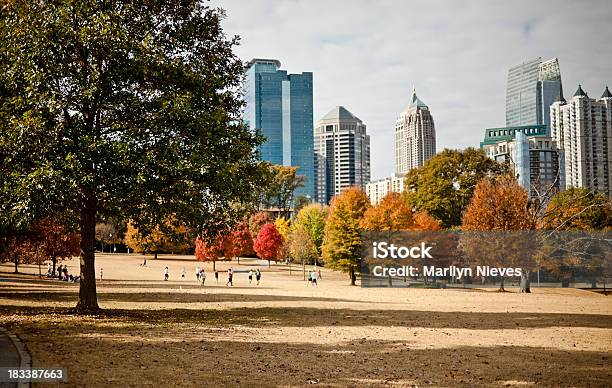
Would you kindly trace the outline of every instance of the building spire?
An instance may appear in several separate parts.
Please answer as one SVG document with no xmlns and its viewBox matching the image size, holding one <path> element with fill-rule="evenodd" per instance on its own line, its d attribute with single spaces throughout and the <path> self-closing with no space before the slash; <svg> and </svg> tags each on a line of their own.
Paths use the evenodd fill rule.
<svg viewBox="0 0 612 388">
<path fill-rule="evenodd" d="M 587 96 L 587 95 L 583 90 L 581 87 L 581 84 L 579 84 L 579 86 L 577 90 L 574 95 L 574 97 L 579 96 Z"/>
<path fill-rule="evenodd" d="M 605 90 L 601 97 L 602 98 L 612 98 L 612 94 L 609 89 L 607 85 L 605 89 Z"/>
</svg>

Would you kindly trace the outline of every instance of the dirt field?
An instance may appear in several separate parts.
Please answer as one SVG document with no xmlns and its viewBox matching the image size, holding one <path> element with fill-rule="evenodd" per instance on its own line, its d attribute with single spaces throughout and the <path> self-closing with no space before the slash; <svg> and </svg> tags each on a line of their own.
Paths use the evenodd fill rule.
<svg viewBox="0 0 612 388">
<path fill-rule="evenodd" d="M 76 304 L 79 285 L 37 278 L 30 275 L 12 275 L 12 265 L 0 266 L 0 323 L 20 336 L 32 354 L 35 367 L 67 367 L 70 385 L 94 386 L 299 386 L 313 384 L 321 386 L 612 386 L 612 298 L 586 291 L 567 289 L 533 289 L 532 295 L 509 292 L 412 289 L 366 289 L 348 286 L 348 276 L 324 270 L 318 287 L 307 286 L 299 267 L 290 276 L 288 266 L 268 266 L 250 260 L 216 264 L 220 272 L 231 266 L 237 271 L 233 287 L 225 287 L 226 274 L 221 272 L 218 285 L 214 280 L 211 264 L 206 264 L 208 276 L 205 287 L 197 285 L 195 274 L 196 263 L 192 257 L 164 256 L 143 268 L 141 255 L 97 254 L 97 268 L 103 267 L 104 279 L 99 285 L 99 303 L 107 311 L 100 317 L 73 316 L 67 311 Z M 248 283 L 246 270 L 259 267 L 263 273 L 261 286 Z M 170 268 L 170 282 L 163 282 L 163 267 Z M 21 267 L 22 272 L 38 273 L 38 267 Z M 68 262 L 70 271 L 77 271 L 78 261 Z M 186 281 L 179 281 L 182 267 L 187 271 Z"/>
</svg>

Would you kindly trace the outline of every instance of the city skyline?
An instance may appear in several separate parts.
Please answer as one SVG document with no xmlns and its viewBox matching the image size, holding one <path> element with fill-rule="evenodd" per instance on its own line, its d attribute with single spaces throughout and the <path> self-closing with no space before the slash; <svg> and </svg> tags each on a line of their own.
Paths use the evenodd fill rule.
<svg viewBox="0 0 612 388">
<path fill-rule="evenodd" d="M 611 51 L 599 49 L 607 46 L 612 27 L 606 20 L 612 12 L 612 3 L 602 1 L 589 3 L 588 7 L 568 2 L 548 2 L 509 4 L 501 3 L 447 2 L 443 5 L 389 1 L 361 7 L 359 2 L 343 3 L 320 3 L 315 1 L 269 2 L 255 1 L 247 3 L 232 0 L 211 2 L 227 10 L 227 18 L 222 22 L 228 35 L 241 35 L 241 44 L 235 51 L 245 62 L 255 57 L 276 58 L 290 71 L 313 72 L 314 118 L 321 117 L 336 105 L 351 106 L 368 125 L 372 151 L 372 180 L 392 174 L 394 161 L 385 151 L 393 147 L 393 129 L 396 116 L 410 96 L 413 84 L 427 98 L 428 104 L 436 114 L 437 149 L 477 147 L 482 138 L 482 127 L 504 127 L 507 72 L 510 67 L 533 58 L 560 58 L 564 87 L 573 91 L 580 82 L 586 90 L 595 91 L 612 84 L 612 76 L 609 71 L 612 55 Z M 529 7 L 528 17 L 520 10 Z M 263 19 L 266 23 L 252 23 Z"/>
</svg>

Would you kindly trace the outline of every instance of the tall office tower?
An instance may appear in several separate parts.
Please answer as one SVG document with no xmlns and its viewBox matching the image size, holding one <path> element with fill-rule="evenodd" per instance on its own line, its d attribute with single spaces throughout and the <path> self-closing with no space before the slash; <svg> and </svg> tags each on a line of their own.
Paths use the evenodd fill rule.
<svg viewBox="0 0 612 388">
<path fill-rule="evenodd" d="M 506 97 L 506 127 L 512 127 L 530 125 L 547 125 L 547 134 L 550 134 L 550 107 L 554 102 L 563 97 L 562 84 L 558 59 L 554 58 L 544 62 L 539 57 L 510 68 L 508 75 Z"/>
<path fill-rule="evenodd" d="M 370 179 L 370 137 L 366 133 L 366 125 L 358 118 L 342 106 L 337 106 L 322 118 L 316 126 L 314 135 L 315 161 L 315 200 L 320 203 L 329 203 L 332 197 L 340 193 L 343 189 L 353 186 L 364 188 Z"/>
<path fill-rule="evenodd" d="M 280 61 L 271 59 L 253 59 L 247 65 L 244 89 L 246 104 L 244 119 L 251 129 L 260 131 L 266 140 L 260 147 L 259 152 L 262 159 L 278 165 L 299 167 L 298 174 L 306 176 L 305 186 L 295 191 L 295 196 L 304 195 L 314 197 L 313 116 L 313 76 L 311 72 L 304 72 L 300 74 L 289 74 L 284 70 L 280 70 Z"/>
<path fill-rule="evenodd" d="M 612 198 L 612 95 L 607 86 L 600 99 L 593 99 L 588 97 L 580 85 L 569 102 L 562 99 L 554 103 L 550 109 L 552 136 L 565 152 L 565 170 L 567 187 L 578 187 L 600 192 Z"/>
<path fill-rule="evenodd" d="M 565 190 L 564 151 L 558 148 L 556 142 L 546 134 L 546 125 L 533 125 L 516 127 L 490 128 L 485 130 L 485 138 L 480 146 L 490 158 L 502 163 L 508 163 L 520 185 L 528 191 L 530 198 L 541 198 Z"/>
<path fill-rule="evenodd" d="M 433 118 L 427 105 L 418 98 L 413 87 L 412 97 L 408 106 L 399 116 L 395 125 L 395 174 L 406 174 L 410 169 L 421 167 L 429 159 L 435 155 L 436 149 L 435 127 Z"/>
</svg>

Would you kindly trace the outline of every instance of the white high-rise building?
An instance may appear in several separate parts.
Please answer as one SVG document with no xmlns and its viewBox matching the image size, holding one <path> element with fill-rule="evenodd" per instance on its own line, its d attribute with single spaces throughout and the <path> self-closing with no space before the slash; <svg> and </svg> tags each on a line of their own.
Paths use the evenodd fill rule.
<svg viewBox="0 0 612 388">
<path fill-rule="evenodd" d="M 436 142 L 434 121 L 427 105 L 418 98 L 413 87 L 413 91 L 410 103 L 406 109 L 399 116 L 395 125 L 395 174 L 405 174 L 412 169 L 420 167 L 429 159 L 435 155 L 436 149 Z"/>
<path fill-rule="evenodd" d="M 392 192 L 396 192 L 400 193 L 404 191 L 404 175 L 399 175 L 393 174 L 392 176 L 376 180 L 371 182 L 366 185 L 366 193 L 372 205 L 377 205 L 388 193 Z"/>
<path fill-rule="evenodd" d="M 370 179 L 370 137 L 366 133 L 366 125 L 358 118 L 342 106 L 337 106 L 322 118 L 315 127 L 314 136 L 315 164 L 315 202 L 328 204 L 332 198 L 346 188 L 356 185 L 364 190 Z"/>
<path fill-rule="evenodd" d="M 612 95 L 607 86 L 600 99 L 593 99 L 588 97 L 579 84 L 578 89 L 570 101 L 561 100 L 554 103 L 550 108 L 551 134 L 557 143 L 559 148 L 565 151 L 565 181 L 567 188 L 572 187 L 585 188 L 612 197 Z"/>
</svg>

